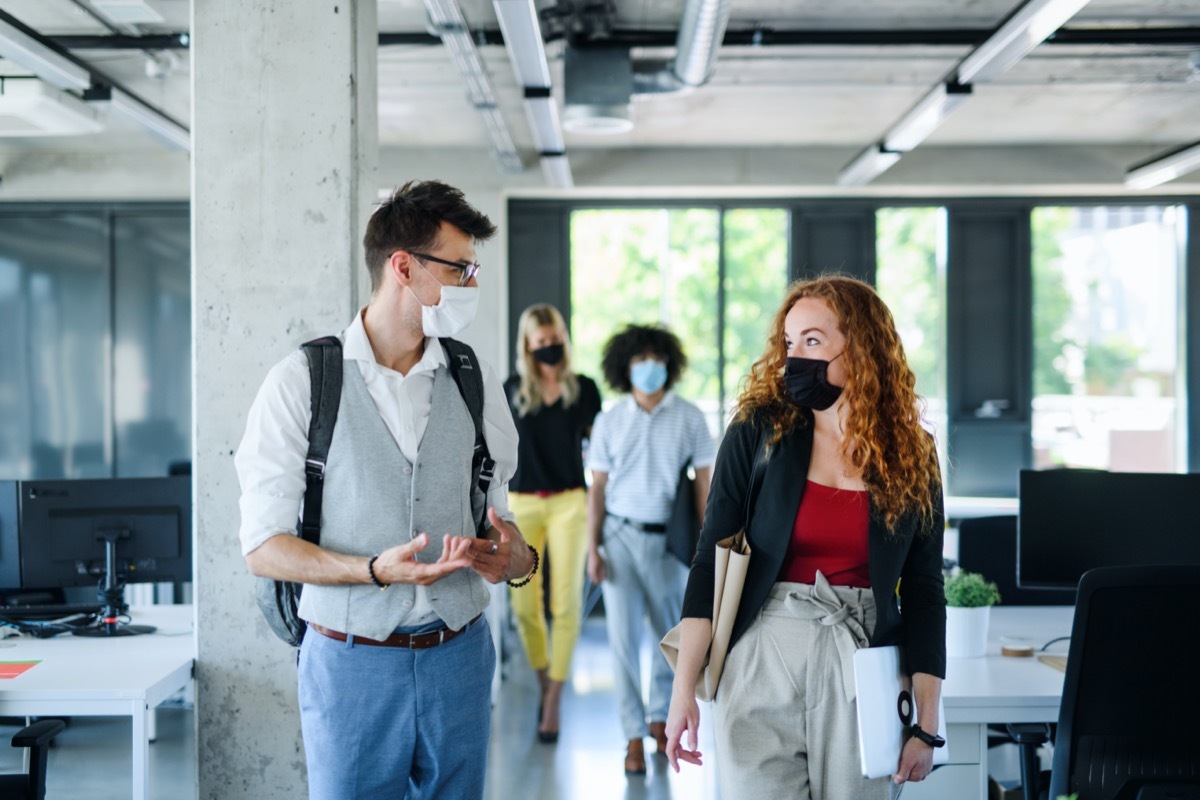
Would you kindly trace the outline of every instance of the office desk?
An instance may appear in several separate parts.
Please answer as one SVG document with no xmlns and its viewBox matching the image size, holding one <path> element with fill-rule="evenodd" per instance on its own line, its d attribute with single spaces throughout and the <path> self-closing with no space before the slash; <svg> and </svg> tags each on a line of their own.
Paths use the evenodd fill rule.
<svg viewBox="0 0 1200 800">
<path fill-rule="evenodd" d="M 1072 606 L 1020 607 L 997 606 L 992 608 L 987 655 L 981 658 L 949 658 L 943 689 L 950 763 L 934 772 L 926 781 L 906 787 L 903 794 L 904 800 L 924 798 L 987 798 L 987 724 L 1014 722 L 1057 722 L 1065 674 L 1039 661 L 1036 656 L 1044 644 L 1052 639 L 1070 634 L 1074 611 Z M 1000 656 L 1001 643 L 1018 639 L 1033 646 L 1037 652 L 1031 659 Z M 1051 646 L 1046 653 L 1066 656 L 1069 642 L 1063 641 Z"/>
<path fill-rule="evenodd" d="M 0 661 L 41 661 L 15 678 L 0 680 L 0 716 L 130 716 L 132 721 L 132 757 L 133 799 L 145 800 L 149 776 L 148 749 L 155 706 L 191 683 L 195 649 L 191 606 L 150 606 L 131 609 L 133 622 L 158 626 L 154 634 L 106 639 L 64 635 L 48 639 L 6 639 L 0 642 Z"/>
</svg>

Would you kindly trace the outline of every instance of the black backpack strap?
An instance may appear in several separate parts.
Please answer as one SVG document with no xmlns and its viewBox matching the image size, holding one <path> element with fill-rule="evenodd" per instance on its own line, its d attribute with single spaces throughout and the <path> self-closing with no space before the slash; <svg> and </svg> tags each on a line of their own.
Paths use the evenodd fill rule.
<svg viewBox="0 0 1200 800">
<path fill-rule="evenodd" d="M 477 526 L 477 532 L 486 531 L 486 515 L 487 493 L 494 475 L 495 462 L 490 455 L 483 428 L 484 393 L 482 371 L 475 353 L 469 345 L 448 337 L 442 337 L 438 339 L 447 352 L 450 372 L 467 406 L 475 431 L 475 443 L 472 464 L 472 483 L 478 486 L 483 496 L 483 512 Z"/>
<path fill-rule="evenodd" d="M 303 539 L 314 544 L 319 543 L 325 469 L 341 398 L 343 357 L 341 341 L 335 336 L 326 336 L 304 343 L 302 347 L 308 360 L 311 380 L 311 416 L 308 435 L 309 444 L 305 462 L 306 489 L 299 533 Z"/>
</svg>

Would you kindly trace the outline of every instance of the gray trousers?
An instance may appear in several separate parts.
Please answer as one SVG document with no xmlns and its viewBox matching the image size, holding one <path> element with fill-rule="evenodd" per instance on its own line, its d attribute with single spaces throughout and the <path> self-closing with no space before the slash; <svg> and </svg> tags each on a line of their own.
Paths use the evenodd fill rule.
<svg viewBox="0 0 1200 800">
<path fill-rule="evenodd" d="M 814 585 L 776 582 L 759 615 L 729 653 L 713 707 L 718 779 L 723 800 L 746 797 L 799 798 L 806 800 L 872 800 L 888 797 L 889 778 L 867 780 L 861 776 L 853 679 L 853 652 L 867 643 L 875 622 L 875 607 L 871 589 L 831 587 L 820 572 Z"/>
<path fill-rule="evenodd" d="M 686 569 L 674 556 L 666 552 L 666 535 L 644 533 L 610 516 L 603 522 L 604 553 L 607 575 L 602 585 L 609 642 L 614 658 L 614 684 L 624 737 L 630 740 L 648 735 L 648 722 L 665 722 L 670 702 L 674 674 L 656 644 L 681 618 Z M 648 702 L 643 701 L 641 644 L 647 622 L 652 638 Z"/>
</svg>

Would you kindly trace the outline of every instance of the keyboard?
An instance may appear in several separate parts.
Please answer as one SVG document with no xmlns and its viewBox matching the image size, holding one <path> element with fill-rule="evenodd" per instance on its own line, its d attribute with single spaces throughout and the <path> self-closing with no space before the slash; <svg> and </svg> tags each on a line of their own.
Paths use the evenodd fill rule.
<svg viewBox="0 0 1200 800">
<path fill-rule="evenodd" d="M 41 604 L 19 605 L 0 605 L 0 618 L 35 621 L 54 620 L 65 617 L 82 614 L 96 615 L 100 613 L 101 607 L 96 603 L 79 603 L 77 604 Z"/>
</svg>

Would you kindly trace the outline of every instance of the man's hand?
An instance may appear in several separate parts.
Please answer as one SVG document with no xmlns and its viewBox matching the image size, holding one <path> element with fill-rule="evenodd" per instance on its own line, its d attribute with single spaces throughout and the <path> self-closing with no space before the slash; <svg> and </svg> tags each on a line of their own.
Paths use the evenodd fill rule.
<svg viewBox="0 0 1200 800">
<path fill-rule="evenodd" d="M 586 569 L 589 580 L 595 585 L 599 585 L 606 579 L 606 566 L 603 558 L 600 554 L 598 548 L 590 548 L 587 556 Z"/>
<path fill-rule="evenodd" d="M 495 584 L 526 576 L 533 568 L 532 555 L 518 528 L 499 517 L 494 508 L 489 508 L 488 517 L 492 527 L 487 538 L 466 538 L 470 544 L 469 555 L 472 569 L 489 582 Z"/>
<path fill-rule="evenodd" d="M 445 535 L 443 539 L 443 551 L 436 561 L 428 563 L 418 561 L 415 555 L 429 544 L 429 534 L 421 533 L 409 542 L 382 551 L 375 562 L 374 571 L 377 578 L 385 584 L 406 583 L 426 586 L 459 569 L 473 566 L 469 553 L 472 543 L 476 540 L 466 537 Z"/>
</svg>

